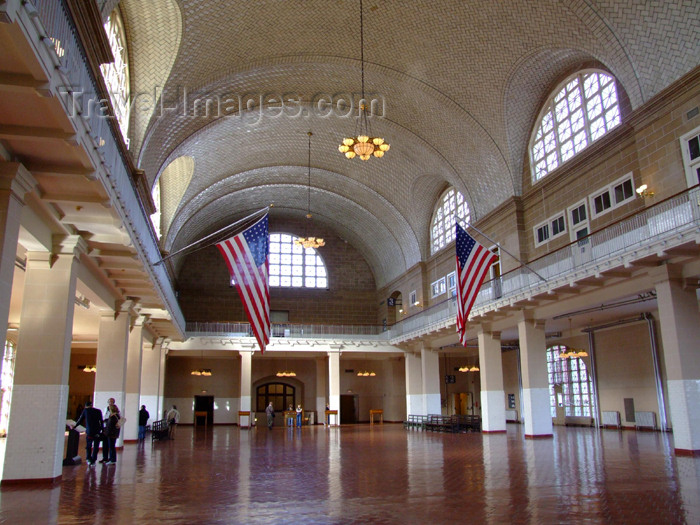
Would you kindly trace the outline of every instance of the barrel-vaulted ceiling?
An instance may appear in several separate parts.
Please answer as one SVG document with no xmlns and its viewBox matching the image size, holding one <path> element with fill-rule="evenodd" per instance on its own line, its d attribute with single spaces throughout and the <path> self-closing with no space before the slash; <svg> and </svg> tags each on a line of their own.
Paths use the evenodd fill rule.
<svg viewBox="0 0 700 525">
<path fill-rule="evenodd" d="M 592 64 L 612 71 L 635 109 L 700 63 L 700 1 L 661 2 L 598 0 L 511 0 L 507 2 L 364 0 L 365 77 L 367 97 L 381 102 L 378 114 L 370 119 L 372 132 L 392 144 L 384 159 L 348 160 L 336 149 L 343 137 L 353 135 L 356 121 L 342 108 L 319 107 L 318 100 L 359 100 L 361 74 L 359 0 L 228 0 L 121 0 L 129 44 L 132 95 L 131 152 L 152 185 L 160 176 L 168 208 L 163 248 L 172 252 L 273 202 L 272 215 L 278 218 L 305 216 L 307 203 L 307 131 L 312 131 L 311 210 L 315 218 L 364 253 L 380 287 L 429 255 L 429 224 L 437 197 L 452 184 L 467 197 L 474 218 L 480 218 L 511 196 L 521 194 L 530 134 L 545 97 L 567 73 Z M 218 99 L 222 110 L 204 116 L 201 101 Z M 105 0 L 102 12 L 110 11 L 116 0 Z"/>
</svg>

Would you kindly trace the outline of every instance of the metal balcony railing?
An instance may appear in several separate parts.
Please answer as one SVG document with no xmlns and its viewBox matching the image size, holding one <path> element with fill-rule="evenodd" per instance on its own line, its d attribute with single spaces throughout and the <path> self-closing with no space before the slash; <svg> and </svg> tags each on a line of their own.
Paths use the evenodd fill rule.
<svg viewBox="0 0 700 525">
<path fill-rule="evenodd" d="M 382 335 L 382 327 L 377 325 L 330 325 L 308 324 L 273 323 L 271 329 L 271 336 L 276 337 L 305 338 L 325 338 L 329 337 L 356 338 L 365 338 L 369 336 L 375 338 Z M 187 335 L 191 337 L 205 336 L 248 337 L 253 336 L 249 323 L 205 322 L 188 322 L 186 326 Z M 383 339 L 387 338 L 386 332 L 384 332 Z"/>
</svg>

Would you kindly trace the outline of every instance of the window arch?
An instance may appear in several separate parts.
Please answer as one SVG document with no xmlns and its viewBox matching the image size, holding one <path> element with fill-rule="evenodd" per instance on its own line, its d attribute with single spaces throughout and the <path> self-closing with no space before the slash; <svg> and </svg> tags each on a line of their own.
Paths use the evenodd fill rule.
<svg viewBox="0 0 700 525">
<path fill-rule="evenodd" d="M 281 287 L 328 288 L 328 277 L 325 264 L 316 249 L 303 247 L 294 243 L 298 237 L 292 234 L 274 233 L 270 235 L 269 252 L 269 286 Z"/>
<path fill-rule="evenodd" d="M 128 130 L 130 111 L 130 83 L 128 53 L 124 24 L 119 10 L 115 9 L 109 16 L 104 26 L 115 62 L 101 65 L 101 70 L 122 136 L 127 146 L 129 145 Z"/>
<path fill-rule="evenodd" d="M 530 159 L 533 183 L 538 181 L 560 165 L 570 159 L 621 122 L 619 103 L 614 77 L 606 73 L 598 70 L 586 70 L 574 74 L 560 84 L 545 104 L 530 143 Z"/>
<path fill-rule="evenodd" d="M 556 411 L 557 403 L 562 403 L 564 407 L 566 416 L 572 416 L 593 417 L 593 402 L 592 380 L 588 373 L 587 366 L 584 360 L 579 357 L 561 357 L 561 353 L 568 353 L 568 348 L 563 345 L 555 345 L 547 349 L 547 363 L 549 386 L 551 415 L 556 418 Z M 557 394 L 555 390 L 555 385 L 561 385 L 561 399 L 557 399 Z"/>
<path fill-rule="evenodd" d="M 461 193 L 457 191 L 454 187 L 450 187 L 440 197 L 432 218 L 431 225 L 431 254 L 435 253 L 441 249 L 453 240 L 455 236 L 455 215 L 468 224 L 470 221 L 470 210 L 467 202 Z"/>
</svg>

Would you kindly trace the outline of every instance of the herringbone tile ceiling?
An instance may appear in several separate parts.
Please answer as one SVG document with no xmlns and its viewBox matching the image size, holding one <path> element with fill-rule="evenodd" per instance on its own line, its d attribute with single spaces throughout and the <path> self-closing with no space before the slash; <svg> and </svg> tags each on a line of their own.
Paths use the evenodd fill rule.
<svg viewBox="0 0 700 525">
<path fill-rule="evenodd" d="M 216 2 L 209 0 L 121 0 L 130 48 L 132 93 L 139 96 L 132 115 L 132 153 L 152 184 L 175 159 L 186 155 L 195 159 L 191 180 L 169 217 L 170 222 L 163 248 L 172 251 L 273 202 L 272 215 L 306 214 L 307 131 L 313 131 L 311 210 L 316 218 L 365 253 L 380 287 L 429 255 L 429 224 L 437 197 L 452 184 L 467 197 L 474 217 L 479 219 L 511 196 L 521 194 L 524 177 L 529 177 L 526 145 L 544 99 L 565 75 L 583 66 L 597 65 L 612 71 L 635 109 L 700 63 L 700 2 L 691 0 L 666 2 L 595 0 L 512 0 L 505 2 L 390 0 L 364 0 L 365 73 L 367 94 L 381 102 L 382 111 L 371 119 L 372 132 L 387 139 L 392 148 L 383 159 L 347 160 L 336 149 L 343 137 L 354 134 L 355 122 L 346 109 L 319 107 L 319 100 L 360 100 L 360 57 L 359 0 L 269 0 Z M 206 102 L 221 101 L 221 111 L 203 115 Z"/>
</svg>

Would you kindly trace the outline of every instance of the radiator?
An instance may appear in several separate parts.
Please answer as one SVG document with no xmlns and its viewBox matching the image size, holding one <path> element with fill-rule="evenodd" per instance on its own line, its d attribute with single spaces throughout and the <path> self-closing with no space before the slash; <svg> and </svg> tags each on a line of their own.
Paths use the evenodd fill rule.
<svg viewBox="0 0 700 525">
<path fill-rule="evenodd" d="M 518 415 L 517 410 L 511 409 L 505 411 L 506 421 L 509 421 L 514 422 L 518 421 Z"/>
<path fill-rule="evenodd" d="M 619 428 L 620 426 L 620 413 L 617 411 L 602 411 L 602 426 L 611 426 Z"/>
<path fill-rule="evenodd" d="M 656 416 L 655 412 L 635 412 L 635 424 L 636 428 L 647 428 L 656 429 Z"/>
</svg>

